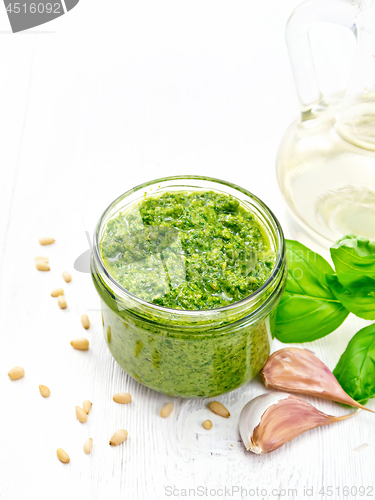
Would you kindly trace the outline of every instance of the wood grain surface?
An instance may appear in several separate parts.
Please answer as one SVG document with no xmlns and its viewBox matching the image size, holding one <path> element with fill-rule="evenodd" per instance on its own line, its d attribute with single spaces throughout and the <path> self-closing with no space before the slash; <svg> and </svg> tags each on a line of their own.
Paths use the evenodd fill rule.
<svg viewBox="0 0 375 500">
<path fill-rule="evenodd" d="M 245 403 L 265 390 L 258 379 L 218 399 L 232 412 L 228 420 L 212 414 L 207 408 L 208 400 L 178 400 L 151 391 L 128 377 L 113 360 L 103 340 L 99 300 L 88 274 L 74 271 L 74 260 L 88 249 L 86 231 L 91 237 L 96 222 L 107 205 L 119 194 L 146 180 L 174 174 L 203 174 L 235 182 L 260 196 L 278 216 L 288 237 L 293 237 L 274 173 L 275 156 L 283 132 L 299 112 L 283 36 L 285 22 L 296 2 L 194 2 L 113 2 L 112 6 L 92 0 L 88 16 L 83 0 L 72 12 L 50 25 L 55 34 L 0 35 L 1 174 L 0 185 L 0 311 L 2 344 L 0 354 L 1 429 L 0 434 L 0 499 L 10 500 L 86 498 L 143 500 L 181 497 L 183 488 L 191 489 L 195 496 L 231 498 L 329 498 L 318 493 L 321 487 L 333 487 L 331 498 L 344 498 L 343 486 L 364 486 L 369 497 L 374 496 L 375 430 L 373 414 L 362 412 L 353 419 L 308 432 L 272 454 L 260 457 L 245 451 L 238 434 L 238 416 Z M 335 333 L 309 346 L 332 370 L 352 335 L 367 322 L 351 317 Z M 78 423 L 74 409 L 87 398 L 94 403 L 86 424 Z M 129 437 L 123 445 L 111 448 L 107 441 L 118 428 L 128 429 Z M 309 399 L 322 410 L 339 416 L 347 410 L 331 402 Z M 68 308 L 62 311 L 49 293 L 57 286 L 64 287 Z M 88 352 L 75 351 L 69 344 L 72 338 L 85 335 L 91 343 Z M 37 272 L 33 256 L 46 254 L 50 259 L 51 272 Z M 25 367 L 24 379 L 11 383 L 6 374 L 13 365 Z M 111 400 L 115 392 L 131 392 L 132 403 L 119 406 Z M 171 400 L 176 407 L 168 419 L 160 419 L 160 408 Z M 72 458 L 68 466 L 57 461 L 56 448 L 62 447 Z M 53 236 L 57 243 L 42 248 L 37 241 L 40 236 Z M 82 447 L 88 436 L 94 440 L 92 454 L 84 454 Z M 82 328 L 80 315 L 87 312 L 92 325 L 87 331 Z M 39 395 L 39 383 L 52 389 L 48 400 Z M 72 283 L 65 283 L 60 275 L 65 269 L 72 274 Z M 326 49 L 327 73 L 335 55 Z M 200 425 L 209 417 L 214 426 L 209 432 Z M 360 498 L 353 489 L 345 498 Z M 343 51 L 349 42 L 344 37 L 340 46 Z"/>
</svg>

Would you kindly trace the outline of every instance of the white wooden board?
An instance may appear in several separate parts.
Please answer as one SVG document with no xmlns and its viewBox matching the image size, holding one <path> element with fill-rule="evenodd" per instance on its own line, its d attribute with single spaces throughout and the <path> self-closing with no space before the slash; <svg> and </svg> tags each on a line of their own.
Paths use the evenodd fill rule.
<svg viewBox="0 0 375 500">
<path fill-rule="evenodd" d="M 146 389 L 126 375 L 112 359 L 102 337 L 99 301 L 89 275 L 73 271 L 74 260 L 88 248 L 85 231 L 91 235 L 96 221 L 109 202 L 124 191 L 149 179 L 175 174 L 203 174 L 232 181 L 253 191 L 271 207 L 283 224 L 287 236 L 291 236 L 274 173 L 275 156 L 283 131 L 299 112 L 283 36 L 285 22 L 296 2 L 175 2 L 92 2 L 82 2 L 69 14 L 44 28 L 55 33 L 19 34 L 0 33 L 1 171 L 0 196 L 0 310 L 2 341 L 0 356 L 1 429 L 0 434 L 0 498 L 6 500 L 86 498 L 146 499 L 178 498 L 184 488 L 193 489 L 189 496 L 241 498 L 241 486 L 252 498 L 323 498 L 318 493 L 321 487 L 333 487 L 332 498 L 343 498 L 343 486 L 365 486 L 373 497 L 373 465 L 375 461 L 375 436 L 373 415 L 362 412 L 353 420 L 309 432 L 269 456 L 259 457 L 245 452 L 238 435 L 238 415 L 245 402 L 265 390 L 258 379 L 219 399 L 232 411 L 230 419 L 224 420 L 208 412 L 206 400 L 175 400 L 175 410 L 166 421 L 158 417 L 161 408 L 170 398 Z M 351 317 L 334 334 L 309 346 L 333 369 L 352 334 L 367 323 Z M 78 353 L 69 344 L 71 339 L 84 333 L 79 319 L 82 312 L 88 312 L 92 325 L 87 333 L 91 350 Z M 88 397 L 94 405 L 86 425 L 76 421 L 74 408 Z M 53 287 L 64 286 L 69 309 L 61 311 L 49 294 Z M 117 428 L 126 428 L 130 435 L 124 446 L 108 447 L 108 439 Z M 32 258 L 40 253 L 50 256 L 51 272 L 37 272 Z M 22 365 L 27 372 L 23 380 L 12 383 L 6 374 L 13 365 Z M 122 407 L 111 401 L 117 391 L 130 391 L 134 401 Z M 323 411 L 342 415 L 345 410 L 333 403 L 311 400 Z M 54 455 L 57 447 L 65 448 L 72 460 L 66 467 Z M 41 235 L 53 235 L 57 242 L 43 249 L 37 242 Z M 91 456 L 84 455 L 82 445 L 89 436 L 95 441 Z M 52 396 L 46 400 L 39 395 L 38 384 L 50 386 Z M 72 272 L 73 281 L 66 285 L 60 276 L 63 269 Z M 338 57 L 326 49 L 327 72 Z M 215 425 L 208 433 L 200 424 L 209 417 Z M 352 49 L 345 37 L 340 48 L 347 54 Z M 5 32 L 6 17 L 0 18 Z"/>
</svg>

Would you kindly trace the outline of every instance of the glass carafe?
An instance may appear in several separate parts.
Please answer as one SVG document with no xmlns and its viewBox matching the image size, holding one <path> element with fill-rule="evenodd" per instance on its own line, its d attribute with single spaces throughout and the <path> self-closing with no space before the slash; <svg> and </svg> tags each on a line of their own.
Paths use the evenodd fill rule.
<svg viewBox="0 0 375 500">
<path fill-rule="evenodd" d="M 282 140 L 277 157 L 277 174 L 280 187 L 299 227 L 321 244 L 327 246 L 344 234 L 352 232 L 375 240 L 375 0 L 315 0 L 299 5 L 290 18 L 285 32 L 294 76 L 301 105 L 301 117 L 289 127 Z M 329 97 L 322 95 L 316 78 L 309 40 L 309 29 L 314 22 L 329 22 L 344 25 L 353 31 L 357 45 L 355 61 L 347 90 Z"/>
</svg>

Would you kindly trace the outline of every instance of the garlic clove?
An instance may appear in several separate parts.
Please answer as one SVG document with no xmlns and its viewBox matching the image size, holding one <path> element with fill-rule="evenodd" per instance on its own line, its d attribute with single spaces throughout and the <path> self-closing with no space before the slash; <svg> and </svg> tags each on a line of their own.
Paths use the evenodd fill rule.
<svg viewBox="0 0 375 500">
<path fill-rule="evenodd" d="M 326 365 L 315 356 L 315 354 L 308 350 L 299 348 L 288 347 L 277 351 L 270 356 L 262 370 L 261 375 L 267 388 L 272 388 L 289 392 L 301 393 L 326 399 L 369 411 L 374 413 L 373 411 L 357 402 L 348 395 L 342 388 L 333 374 Z"/>
<path fill-rule="evenodd" d="M 271 392 L 257 397 L 247 403 L 241 412 L 239 422 L 239 431 L 243 442 L 247 450 L 257 454 L 264 454 L 274 451 L 304 432 L 314 428 L 330 424 L 354 416 L 356 412 L 340 417 L 327 415 L 305 401 L 290 394 L 277 392 Z"/>
</svg>

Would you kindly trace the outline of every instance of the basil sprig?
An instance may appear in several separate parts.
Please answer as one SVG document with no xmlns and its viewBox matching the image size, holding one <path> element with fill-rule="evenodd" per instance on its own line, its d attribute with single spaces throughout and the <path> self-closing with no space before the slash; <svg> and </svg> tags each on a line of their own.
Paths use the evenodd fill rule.
<svg viewBox="0 0 375 500">
<path fill-rule="evenodd" d="M 285 291 L 277 310 L 275 335 L 281 342 L 290 343 L 296 343 L 309 342 L 324 337 L 339 327 L 350 311 L 362 319 L 375 320 L 375 242 L 371 242 L 365 238 L 348 235 L 337 241 L 330 249 L 335 271 L 326 260 L 300 243 L 292 240 L 287 240 L 288 277 Z"/>
<path fill-rule="evenodd" d="M 375 397 L 375 323 L 362 329 L 356 333 L 350 341 L 333 372 L 336 378 L 344 390 L 354 399 L 362 404 L 366 404 L 369 399 Z"/>
<path fill-rule="evenodd" d="M 297 241 L 286 240 L 288 272 L 286 287 L 280 303 L 277 309 L 276 324 L 276 338 L 282 342 L 289 343 L 295 343 L 309 342 L 324 337 L 339 327 L 347 316 L 349 312 L 336 297 L 330 288 L 326 278 L 327 275 L 332 275 L 334 271 L 327 261 L 322 257 Z"/>
</svg>

